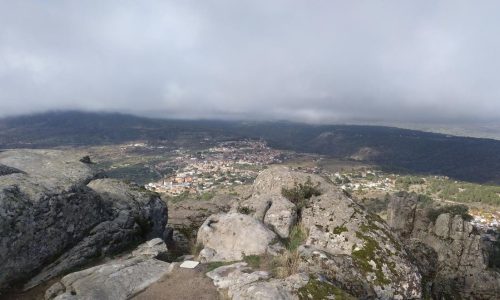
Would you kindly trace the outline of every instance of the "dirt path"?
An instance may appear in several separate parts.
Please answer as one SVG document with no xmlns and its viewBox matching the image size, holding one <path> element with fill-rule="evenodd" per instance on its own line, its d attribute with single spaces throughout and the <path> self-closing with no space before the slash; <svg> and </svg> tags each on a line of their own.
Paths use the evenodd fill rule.
<svg viewBox="0 0 500 300">
<path fill-rule="evenodd" d="M 183 269 L 176 266 L 172 273 L 165 276 L 161 279 L 133 298 L 133 300 L 191 300 L 195 299 L 200 300 L 218 300 L 222 299 L 219 295 L 216 288 L 208 277 L 206 277 L 203 269 L 199 266 L 195 269 Z"/>
</svg>

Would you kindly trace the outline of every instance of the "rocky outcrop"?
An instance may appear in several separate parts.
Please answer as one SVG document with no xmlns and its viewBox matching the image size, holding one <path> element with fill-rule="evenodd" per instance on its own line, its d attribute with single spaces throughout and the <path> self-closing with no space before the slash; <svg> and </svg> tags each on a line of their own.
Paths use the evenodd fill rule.
<svg viewBox="0 0 500 300">
<path fill-rule="evenodd" d="M 299 270 L 303 273 L 316 274 L 325 281 L 327 286 L 334 282 L 334 288 L 356 297 L 387 299 L 415 299 L 421 297 L 421 277 L 417 267 L 410 261 L 410 257 L 397 237 L 391 233 L 386 223 L 378 217 L 367 212 L 334 185 L 320 176 L 292 171 L 284 167 L 272 167 L 262 172 L 255 181 L 251 198 L 240 203 L 239 210 L 250 213 L 255 220 L 273 230 L 283 238 L 290 237 L 290 229 L 296 222 L 300 222 L 300 230 L 304 230 L 307 237 L 298 251 L 300 259 Z M 282 188 L 295 188 L 310 182 L 319 189 L 320 195 L 307 199 L 298 207 L 282 196 Z M 225 227 L 227 232 L 226 238 L 233 236 L 240 243 L 255 239 L 255 235 L 239 234 L 232 235 L 232 226 L 215 223 L 218 231 Z M 210 218 L 204 226 L 214 223 Z M 203 234 L 203 228 L 199 231 L 199 236 Z M 278 298 L 280 292 L 273 294 Z M 235 252 L 244 251 L 243 247 Z M 242 259 L 234 256 L 231 259 Z M 259 253 L 265 253 L 262 248 Z M 272 210 L 274 204 L 276 209 Z"/>
<path fill-rule="evenodd" d="M 272 300 L 276 299 L 281 300 L 287 300 L 298 299 L 297 292 L 300 288 L 307 284 L 309 277 L 305 273 L 296 274 L 284 279 L 269 279 L 270 273 L 263 271 L 254 271 L 244 263 L 236 263 L 234 264 L 220 267 L 212 271 L 207 273 L 207 276 L 213 280 L 215 286 L 220 289 L 226 289 L 228 297 L 234 300 L 253 299 L 257 300 L 266 299 Z"/>
<path fill-rule="evenodd" d="M 11 283 L 24 281 L 31 278 L 25 287 L 29 288 L 73 268 L 81 266 L 97 258 L 118 252 L 147 238 L 162 237 L 167 220 L 166 206 L 156 194 L 111 179 L 96 179 L 96 174 L 89 164 L 83 163 L 70 152 L 51 150 L 18 150 L 0 152 L 0 164 L 19 170 L 0 176 L 0 268 L 0 289 Z"/>
<path fill-rule="evenodd" d="M 418 196 L 415 194 L 410 194 L 403 192 L 401 192 L 392 197 L 388 205 L 387 214 L 387 222 L 393 232 L 397 234 L 402 237 L 409 237 L 413 229 L 413 224 L 415 220 L 415 215 L 416 209 L 418 202 Z"/>
<path fill-rule="evenodd" d="M 368 213 L 334 185 L 320 176 L 291 171 L 282 167 L 265 170 L 257 177 L 254 187 L 254 194 L 273 194 L 280 197 L 282 187 L 290 188 L 298 184 L 304 184 L 309 180 L 314 185 L 318 185 L 321 195 L 310 197 L 300 211 L 301 224 L 309 234 L 305 242 L 309 251 L 323 253 L 331 263 L 318 268 L 318 260 L 305 258 L 311 256 L 305 253 L 300 253 L 304 259 L 302 265 L 303 270 L 322 274 L 330 281 L 335 282 L 353 295 L 359 297 L 370 295 L 383 299 L 412 298 L 419 298 L 421 294 L 421 277 L 416 266 L 410 262 L 409 257 L 398 238 L 393 235 L 384 221 L 376 216 Z M 335 262 L 342 261 L 340 266 Z"/>
<path fill-rule="evenodd" d="M 265 194 L 257 194 L 248 199 L 238 204 L 237 210 L 247 212 L 274 230 L 274 232 L 282 238 L 288 238 L 291 230 L 297 221 L 297 211 L 296 206 L 281 195 Z"/>
<path fill-rule="evenodd" d="M 435 221 L 429 219 L 427 209 L 419 208 L 416 194 L 401 193 L 391 197 L 388 214 L 393 217 L 388 219 L 391 226 L 410 242 L 406 243 L 408 249 L 416 259 L 422 272 L 426 277 L 429 287 L 429 292 L 435 297 L 459 297 L 479 299 L 495 299 L 500 292 L 500 273 L 488 269 L 487 256 L 480 232 L 469 222 L 463 220 L 462 216 L 445 213 L 439 215 Z M 415 240 L 419 242 L 415 244 Z"/>
<path fill-rule="evenodd" d="M 304 245 L 298 248 L 301 259 L 301 270 L 313 273 L 321 274 L 327 278 L 334 278 L 339 284 L 339 288 L 346 291 L 362 299 L 371 299 L 376 298 L 376 293 L 367 277 L 365 275 L 359 268 L 353 258 L 348 255 L 333 255 L 310 246 Z"/>
<path fill-rule="evenodd" d="M 262 223 L 248 215 L 236 213 L 229 213 L 225 214 L 219 214 L 210 216 L 199 229 L 196 241 L 204 247 L 200 254 L 200 259 L 207 262 L 214 261 L 230 261 L 241 260 L 244 256 L 265 254 L 270 246 L 276 242 L 276 234 L 268 228 Z"/>
<path fill-rule="evenodd" d="M 45 295 L 45 300 L 54 299 L 58 300 L 69 299 L 98 299 L 121 300 L 129 299 L 155 282 L 165 275 L 172 271 L 172 264 L 153 258 L 166 249 L 165 243 L 156 239 L 142 245 L 128 257 L 117 259 L 101 265 L 66 275 L 48 289 Z"/>
</svg>

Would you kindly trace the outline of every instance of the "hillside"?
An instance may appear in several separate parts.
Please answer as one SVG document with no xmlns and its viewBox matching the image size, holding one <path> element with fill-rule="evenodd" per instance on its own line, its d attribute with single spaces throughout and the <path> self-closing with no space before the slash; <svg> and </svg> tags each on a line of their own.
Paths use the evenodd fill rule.
<svg viewBox="0 0 500 300">
<path fill-rule="evenodd" d="M 173 203 L 161 198 L 160 194 L 118 180 L 101 177 L 92 164 L 81 160 L 76 151 L 44 150 L 11 150 L 0 153 L 0 164 L 6 167 L 0 177 L 0 209 L 7 217 L 0 220 L 0 236 L 6 241 L 0 244 L 0 299 L 207 299 L 268 299 L 497 299 L 500 276 L 493 260 L 499 249 L 493 236 L 474 227 L 468 220 L 467 211 L 459 213 L 451 206 L 437 210 L 425 206 L 418 194 L 401 192 L 389 196 L 387 220 L 368 211 L 333 182 L 319 175 L 295 171 L 285 166 L 272 166 L 259 173 L 247 195 L 232 194 L 222 198 Z"/>
<path fill-rule="evenodd" d="M 65 146 L 83 146 L 121 143 L 140 140 L 157 143 L 188 147 L 194 147 L 203 141 L 207 143 L 228 139 L 243 138 L 263 138 L 274 148 L 313 153 L 374 163 L 388 171 L 444 175 L 461 180 L 483 183 L 500 183 L 500 141 L 488 139 L 461 137 L 389 127 L 373 126 L 335 125 L 324 125 L 320 126 L 283 122 L 248 122 L 172 120 L 152 119 L 120 114 L 89 113 L 77 112 L 54 112 L 42 114 L 10 118 L 0 120 L 0 148 L 47 148 Z"/>
</svg>

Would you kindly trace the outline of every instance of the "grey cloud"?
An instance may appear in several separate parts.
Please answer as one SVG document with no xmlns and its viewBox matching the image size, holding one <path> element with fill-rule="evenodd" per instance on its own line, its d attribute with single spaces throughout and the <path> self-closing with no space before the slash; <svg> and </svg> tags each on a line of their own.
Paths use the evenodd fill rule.
<svg viewBox="0 0 500 300">
<path fill-rule="evenodd" d="M 499 3 L 495 1 L 299 1 L 284 0 L 220 1 L 0 1 L 0 116 L 4 116 L 55 109 L 75 109 L 122 112 L 164 117 L 200 118 L 285 119 L 312 122 L 419 122 L 488 121 L 500 119 L 500 75 Z"/>
</svg>

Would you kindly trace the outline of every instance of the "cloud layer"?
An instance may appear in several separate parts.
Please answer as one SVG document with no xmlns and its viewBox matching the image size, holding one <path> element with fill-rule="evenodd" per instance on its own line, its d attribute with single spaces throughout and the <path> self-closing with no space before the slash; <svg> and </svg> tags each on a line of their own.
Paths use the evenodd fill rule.
<svg viewBox="0 0 500 300">
<path fill-rule="evenodd" d="M 115 111 L 160 117 L 257 119 L 262 120 L 284 119 L 311 122 L 452 122 L 500 120 L 500 51 L 498 1 L 370 1 L 216 0 L 190 1 L 0 1 L 0 116 L 12 115 L 58 109 L 73 109 Z"/>
</svg>

